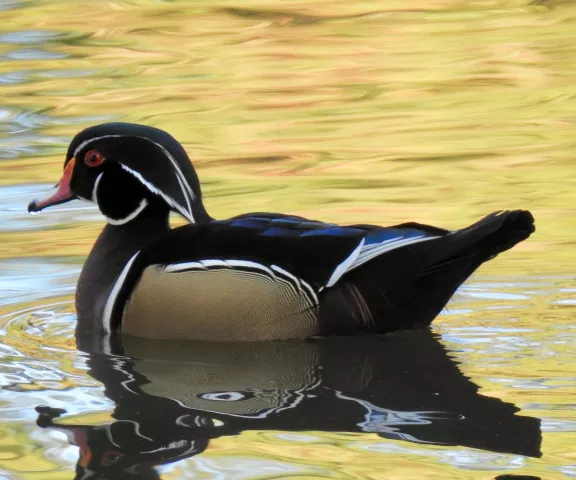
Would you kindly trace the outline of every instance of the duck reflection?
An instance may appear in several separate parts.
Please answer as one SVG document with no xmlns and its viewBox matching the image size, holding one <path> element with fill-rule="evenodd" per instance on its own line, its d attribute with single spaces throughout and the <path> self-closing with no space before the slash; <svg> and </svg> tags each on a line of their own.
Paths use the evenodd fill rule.
<svg viewBox="0 0 576 480">
<path fill-rule="evenodd" d="M 53 422 L 63 411 L 39 406 L 38 426 L 63 430 L 80 451 L 76 478 L 160 478 L 154 467 L 202 453 L 214 438 L 236 435 L 245 430 L 352 432 L 371 432 L 384 438 L 419 443 L 463 446 L 497 452 L 540 457 L 540 423 L 538 419 L 516 415 L 519 409 L 514 405 L 478 394 L 478 387 L 463 375 L 436 336 L 428 331 L 413 331 L 378 337 L 335 338 L 288 342 L 250 343 L 163 343 L 129 338 L 115 339 L 114 355 L 90 353 L 89 374 L 104 384 L 106 396 L 116 403 L 112 423 L 100 426 L 84 425 L 59 425 Z"/>
</svg>

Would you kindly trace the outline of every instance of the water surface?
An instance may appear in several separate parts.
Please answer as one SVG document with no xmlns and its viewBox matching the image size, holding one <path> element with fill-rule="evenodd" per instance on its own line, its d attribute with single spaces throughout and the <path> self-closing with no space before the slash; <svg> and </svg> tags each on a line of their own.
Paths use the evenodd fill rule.
<svg viewBox="0 0 576 480">
<path fill-rule="evenodd" d="M 570 2 L 517 0 L 347 1 L 326 0 L 178 1 L 133 0 L 104 2 L 0 1 L 0 347 L 0 477 L 8 479 L 69 479 L 98 472 L 108 478 L 241 478 L 493 479 L 505 475 L 528 475 L 544 479 L 576 478 L 576 391 L 574 245 L 576 190 L 574 161 L 576 9 Z M 106 345 L 75 345 L 73 293 L 80 267 L 103 223 L 97 210 L 76 201 L 32 217 L 24 211 L 29 200 L 58 180 L 68 140 L 82 127 L 108 120 L 139 122 L 166 129 L 184 143 L 201 177 L 207 207 L 216 218 L 265 208 L 338 222 L 398 223 L 408 219 L 457 229 L 498 208 L 528 208 L 535 213 L 538 232 L 529 240 L 483 267 L 457 294 L 430 331 L 364 339 L 272 343 L 253 346 L 154 345 L 134 341 L 121 345 L 121 357 L 108 356 Z"/>
</svg>

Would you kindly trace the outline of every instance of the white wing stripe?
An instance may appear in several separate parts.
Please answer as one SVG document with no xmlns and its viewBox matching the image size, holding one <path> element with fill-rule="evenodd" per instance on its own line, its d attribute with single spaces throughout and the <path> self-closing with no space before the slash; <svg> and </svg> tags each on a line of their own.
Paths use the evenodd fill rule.
<svg viewBox="0 0 576 480">
<path fill-rule="evenodd" d="M 406 238 L 404 236 L 400 236 L 400 237 L 393 238 L 382 242 L 381 243 L 377 243 L 366 245 L 363 247 L 361 253 L 375 249 L 379 248 L 384 245 L 388 245 L 402 240 Z"/>
<path fill-rule="evenodd" d="M 342 276 L 345 272 L 349 270 L 357 258 L 360 253 L 365 241 L 364 237 L 358 245 L 354 250 L 343 262 L 339 264 L 333 272 L 330 278 L 326 284 L 326 287 L 330 287 L 334 285 Z"/>
<path fill-rule="evenodd" d="M 361 252 L 356 259 L 350 266 L 347 271 L 352 270 L 362 265 L 372 259 L 389 251 L 405 246 L 417 243 L 434 239 L 439 237 L 426 237 L 422 235 L 418 237 L 396 239 L 394 242 L 384 242 L 378 246 L 380 248 L 370 248 L 370 250 Z"/>
<path fill-rule="evenodd" d="M 356 261 L 352 267 L 354 268 L 361 265 L 374 258 L 386 252 L 402 246 L 408 241 L 414 240 L 415 238 L 407 239 L 403 238 L 396 239 L 392 242 L 388 242 L 371 249 L 365 252 L 361 252 Z M 422 237 L 417 237 L 418 240 Z"/>
</svg>

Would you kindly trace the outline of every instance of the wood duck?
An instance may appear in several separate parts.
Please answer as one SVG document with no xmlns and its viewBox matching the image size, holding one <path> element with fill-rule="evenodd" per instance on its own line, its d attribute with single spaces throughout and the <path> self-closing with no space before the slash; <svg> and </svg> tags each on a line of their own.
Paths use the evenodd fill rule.
<svg viewBox="0 0 576 480">
<path fill-rule="evenodd" d="M 387 227 L 368 225 L 341 226 L 278 213 L 250 213 L 224 220 L 213 220 L 203 205 L 199 179 L 183 147 L 169 133 L 147 126 L 124 123 L 107 123 L 87 128 L 74 137 L 67 152 L 62 179 L 48 197 L 32 201 L 27 209 L 32 212 L 80 198 L 96 204 L 108 221 L 85 262 L 77 286 L 78 333 L 116 332 L 145 338 L 223 341 L 247 341 L 296 338 L 335 334 L 349 335 L 427 327 L 439 313 L 459 286 L 483 263 L 528 237 L 534 230 L 533 215 L 523 210 L 497 212 L 464 229 L 451 231 L 414 222 Z M 190 223 L 172 230 L 169 224 L 169 212 L 177 212 Z"/>
</svg>

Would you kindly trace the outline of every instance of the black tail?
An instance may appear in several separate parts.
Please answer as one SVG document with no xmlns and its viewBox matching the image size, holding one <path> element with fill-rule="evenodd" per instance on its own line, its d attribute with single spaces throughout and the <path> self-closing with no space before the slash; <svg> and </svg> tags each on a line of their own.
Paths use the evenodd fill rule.
<svg viewBox="0 0 576 480">
<path fill-rule="evenodd" d="M 495 256 L 498 254 L 511 248 L 518 243 L 526 239 L 535 231 L 534 220 L 532 215 L 529 211 L 519 210 L 507 211 L 493 213 L 475 224 L 459 231 L 455 232 L 455 236 L 460 237 L 458 241 L 468 244 L 466 250 L 470 250 L 478 254 L 484 253 L 486 260 Z"/>
<path fill-rule="evenodd" d="M 390 252 L 347 274 L 340 287 L 327 292 L 320 313 L 320 322 L 330 326 L 330 331 L 343 334 L 363 332 L 383 332 L 428 326 L 446 305 L 456 290 L 481 264 L 529 237 L 535 231 L 533 215 L 527 211 L 518 210 L 493 213 L 480 221 L 464 229 L 446 233 L 435 239 L 406 246 Z M 431 227 L 421 226 L 425 230 Z"/>
</svg>

